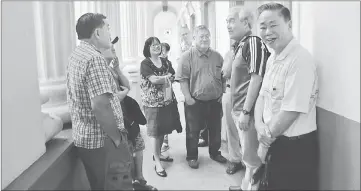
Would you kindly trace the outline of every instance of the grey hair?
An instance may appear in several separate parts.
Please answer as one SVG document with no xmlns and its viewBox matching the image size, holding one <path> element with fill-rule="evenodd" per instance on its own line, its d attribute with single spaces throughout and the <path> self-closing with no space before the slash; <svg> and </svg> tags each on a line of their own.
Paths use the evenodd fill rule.
<svg viewBox="0 0 361 191">
<path fill-rule="evenodd" d="M 239 6 L 234 6 L 236 7 L 232 7 L 230 10 L 231 13 L 236 13 L 238 14 L 238 18 L 241 20 L 247 20 L 248 26 L 251 30 L 252 29 L 255 22 L 255 17 L 253 11 L 252 11 L 249 9 Z"/>
<path fill-rule="evenodd" d="M 206 25 L 197 25 L 199 26 L 195 27 L 193 34 L 193 36 L 196 36 L 200 30 L 207 30 L 210 35 L 210 31 Z"/>
</svg>

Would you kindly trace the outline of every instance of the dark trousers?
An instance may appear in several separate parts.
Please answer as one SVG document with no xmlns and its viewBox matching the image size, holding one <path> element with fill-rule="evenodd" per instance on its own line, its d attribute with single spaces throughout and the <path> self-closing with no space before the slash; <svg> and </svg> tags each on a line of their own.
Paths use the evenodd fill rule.
<svg viewBox="0 0 361 191">
<path fill-rule="evenodd" d="M 79 147 L 75 147 L 77 148 L 77 153 L 84 166 L 88 179 L 88 180 L 90 184 L 91 190 L 105 190 L 105 185 L 108 166 L 107 163 L 107 152 L 105 148 L 103 147 L 95 149 L 87 149 Z"/>
<path fill-rule="evenodd" d="M 76 147 L 78 152 L 78 156 L 81 160 L 85 168 L 86 174 L 92 190 L 132 190 L 131 172 L 131 168 L 133 161 L 132 154 L 129 148 L 128 141 L 125 134 L 121 134 L 121 143 L 119 147 L 115 147 L 114 142 L 109 138 L 104 139 L 104 146 L 100 148 L 94 149 L 88 149 Z"/>
<path fill-rule="evenodd" d="M 269 150 L 270 159 L 268 163 L 268 186 L 267 190 L 318 190 L 318 155 L 319 151 L 318 144 L 318 138 L 317 131 L 315 131 L 304 135 L 299 138 L 294 138 L 292 139 L 281 136 L 272 144 Z"/>
<path fill-rule="evenodd" d="M 216 100 L 204 101 L 196 100 L 196 103 L 192 105 L 185 104 L 186 133 L 186 135 L 187 160 L 198 159 L 198 143 L 201 129 L 207 128 L 208 132 L 209 154 L 212 156 L 216 156 L 220 154 L 219 150 L 221 145 L 221 125 L 222 105 Z"/>
</svg>

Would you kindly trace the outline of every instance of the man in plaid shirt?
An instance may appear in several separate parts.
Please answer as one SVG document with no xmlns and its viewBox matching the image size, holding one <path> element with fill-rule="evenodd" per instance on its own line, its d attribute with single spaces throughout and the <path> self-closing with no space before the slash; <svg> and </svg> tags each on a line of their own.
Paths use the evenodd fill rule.
<svg viewBox="0 0 361 191">
<path fill-rule="evenodd" d="M 104 190 L 108 165 L 107 166 L 108 147 L 103 146 L 108 143 L 110 138 L 116 148 L 123 144 L 126 131 L 124 127 L 123 116 L 119 99 L 126 91 L 117 92 L 116 84 L 108 68 L 106 60 L 98 50 L 111 48 L 111 41 L 110 28 L 106 18 L 103 14 L 86 13 L 79 18 L 76 25 L 76 30 L 78 38 L 82 42 L 75 49 L 70 56 L 67 68 L 67 94 L 73 129 L 73 138 L 78 154 L 84 165 L 92 190 Z"/>
</svg>

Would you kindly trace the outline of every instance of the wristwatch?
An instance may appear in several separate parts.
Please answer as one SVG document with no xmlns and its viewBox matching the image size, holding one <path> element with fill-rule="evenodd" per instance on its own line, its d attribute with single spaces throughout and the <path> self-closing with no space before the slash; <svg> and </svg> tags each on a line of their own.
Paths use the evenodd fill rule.
<svg viewBox="0 0 361 191">
<path fill-rule="evenodd" d="M 242 113 L 245 115 L 250 115 L 250 111 L 248 111 L 244 109 L 242 109 Z"/>
</svg>

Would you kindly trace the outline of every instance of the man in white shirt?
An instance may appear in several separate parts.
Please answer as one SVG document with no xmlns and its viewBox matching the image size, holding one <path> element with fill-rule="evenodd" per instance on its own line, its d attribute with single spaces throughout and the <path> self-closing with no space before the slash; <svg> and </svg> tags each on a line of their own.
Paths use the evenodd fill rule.
<svg viewBox="0 0 361 191">
<path fill-rule="evenodd" d="M 268 178 L 268 185 L 264 185 L 266 190 L 314 190 L 318 189 L 317 185 L 318 157 L 316 114 L 316 102 L 318 94 L 318 78 L 315 63 L 310 53 L 296 41 L 292 33 L 292 24 L 290 12 L 287 8 L 280 4 L 274 3 L 270 3 L 262 5 L 258 9 L 258 18 L 260 34 L 263 40 L 273 51 L 267 62 L 266 72 L 256 105 L 255 110 L 255 123 L 258 134 L 258 139 L 260 143 L 260 147 L 268 148 L 268 152 L 259 152 L 260 158 L 266 158 L 266 162 Z"/>
</svg>

